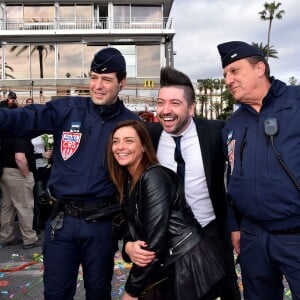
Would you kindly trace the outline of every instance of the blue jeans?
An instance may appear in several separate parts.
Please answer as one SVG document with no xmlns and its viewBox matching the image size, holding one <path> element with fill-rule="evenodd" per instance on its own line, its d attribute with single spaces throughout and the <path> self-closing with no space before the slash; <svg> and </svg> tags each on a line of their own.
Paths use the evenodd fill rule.
<svg viewBox="0 0 300 300">
<path fill-rule="evenodd" d="M 280 234 L 272 234 L 266 231 L 249 220 L 245 219 L 242 223 L 241 228 L 241 239 L 239 260 L 241 268 L 244 291 L 244 296 L 245 300 L 264 300 L 268 299 L 277 300 L 282 300 L 284 287 L 282 281 L 284 274 L 292 292 L 293 300 L 300 300 L 300 233 L 279 235 Z"/>
<path fill-rule="evenodd" d="M 43 251 L 44 257 L 44 295 L 46 300 L 71 300 L 76 292 L 77 278 L 80 264 L 82 265 L 84 284 L 87 300 L 111 300 L 111 282 L 113 274 L 114 260 L 114 255 L 117 250 L 117 241 L 111 238 L 112 230 L 112 224 L 111 220 L 105 219 L 93 223 L 89 223 L 82 219 L 69 216 L 65 216 L 62 228 L 55 231 L 54 240 L 50 236 L 50 222 L 47 223 L 45 231 Z"/>
</svg>

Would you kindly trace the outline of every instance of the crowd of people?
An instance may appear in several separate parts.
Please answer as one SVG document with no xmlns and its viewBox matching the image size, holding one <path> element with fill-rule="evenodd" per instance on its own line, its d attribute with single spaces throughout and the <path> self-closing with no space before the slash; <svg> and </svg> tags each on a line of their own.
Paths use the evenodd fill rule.
<svg viewBox="0 0 300 300">
<path fill-rule="evenodd" d="M 156 104 L 157 122 L 147 122 L 125 107 L 118 94 L 126 85 L 126 62 L 121 52 L 113 47 L 104 48 L 94 55 L 90 68 L 90 97 L 73 96 L 53 100 L 43 104 L 36 104 L 30 97 L 23 108 L 17 106 L 15 92 L 9 92 L 7 100 L 0 102 L 1 180 L 0 244 L 4 246 L 20 243 L 27 249 L 39 246 L 38 231 L 44 229 L 43 244 L 44 268 L 44 300 L 71 300 L 75 296 L 79 266 L 82 265 L 86 300 L 110 300 L 115 253 L 118 248 L 118 239 L 123 239 L 122 257 L 132 264 L 125 286 L 123 300 L 157 299 L 230 300 L 241 300 L 235 267 L 235 262 L 241 265 L 244 300 L 283 299 L 283 275 L 287 280 L 294 300 L 300 299 L 300 269 L 298 256 L 300 252 L 300 181 L 299 128 L 297 124 L 300 98 L 300 87 L 290 87 L 271 76 L 269 66 L 263 54 L 258 48 L 241 41 L 231 41 L 218 45 L 226 86 L 240 106 L 228 121 L 206 120 L 195 116 L 195 92 L 190 78 L 182 72 L 170 67 L 162 67 L 160 74 L 160 87 Z M 13 224 L 17 217 L 22 237 L 21 242 L 14 235 Z M 50 149 L 44 140 L 53 139 Z"/>
</svg>

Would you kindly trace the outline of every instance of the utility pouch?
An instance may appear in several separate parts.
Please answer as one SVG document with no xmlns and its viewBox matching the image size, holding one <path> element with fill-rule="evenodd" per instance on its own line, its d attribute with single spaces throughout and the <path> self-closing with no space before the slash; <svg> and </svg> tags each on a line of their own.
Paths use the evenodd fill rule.
<svg viewBox="0 0 300 300">
<path fill-rule="evenodd" d="M 61 211 L 50 221 L 51 235 L 51 239 L 54 240 L 55 238 L 55 232 L 63 227 L 64 214 L 65 213 Z"/>
<path fill-rule="evenodd" d="M 113 216 L 113 223 L 112 234 L 113 238 L 120 240 L 122 240 L 125 230 L 126 220 L 123 212 L 122 211 Z"/>
</svg>

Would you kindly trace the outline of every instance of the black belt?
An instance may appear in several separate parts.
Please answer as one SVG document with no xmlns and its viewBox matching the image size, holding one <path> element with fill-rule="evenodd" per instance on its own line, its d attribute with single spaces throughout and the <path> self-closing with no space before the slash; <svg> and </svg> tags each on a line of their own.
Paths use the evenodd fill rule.
<svg viewBox="0 0 300 300">
<path fill-rule="evenodd" d="M 64 208 L 64 212 L 66 216 L 71 216 L 83 219 L 85 219 L 88 221 L 92 221 L 105 217 L 109 217 L 113 214 L 120 211 L 121 207 L 119 203 L 112 204 L 106 201 L 104 203 L 88 202 L 66 201 L 65 200 Z"/>
<path fill-rule="evenodd" d="M 67 203 L 66 203 L 64 207 L 64 211 L 65 215 L 69 216 L 73 216 L 79 218 L 86 218 L 91 215 L 96 213 L 99 209 L 96 203 L 89 203 L 89 205 L 79 206 L 74 205 Z"/>
<path fill-rule="evenodd" d="M 272 230 L 271 233 L 275 235 L 282 235 L 295 234 L 300 233 L 300 227 L 294 227 L 296 228 L 292 228 L 283 230 Z"/>
</svg>

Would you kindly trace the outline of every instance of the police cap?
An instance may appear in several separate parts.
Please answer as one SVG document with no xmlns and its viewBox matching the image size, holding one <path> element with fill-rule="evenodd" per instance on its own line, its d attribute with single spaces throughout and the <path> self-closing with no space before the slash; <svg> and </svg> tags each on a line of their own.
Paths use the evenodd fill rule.
<svg viewBox="0 0 300 300">
<path fill-rule="evenodd" d="M 257 47 L 246 43 L 241 41 L 231 41 L 229 42 L 223 43 L 218 45 L 217 47 L 220 55 L 221 56 L 222 66 L 224 68 L 228 65 L 235 61 L 245 58 L 253 56 L 259 56 L 264 58 L 265 56 L 263 52 Z"/>
<path fill-rule="evenodd" d="M 96 73 L 115 73 L 123 71 L 126 71 L 126 63 L 124 58 L 120 51 L 115 48 L 109 47 L 103 49 L 96 53 L 91 64 L 91 71 L 95 72 Z"/>
<path fill-rule="evenodd" d="M 11 91 L 8 93 L 8 98 L 12 99 L 16 99 L 17 97 L 16 93 Z"/>
</svg>

